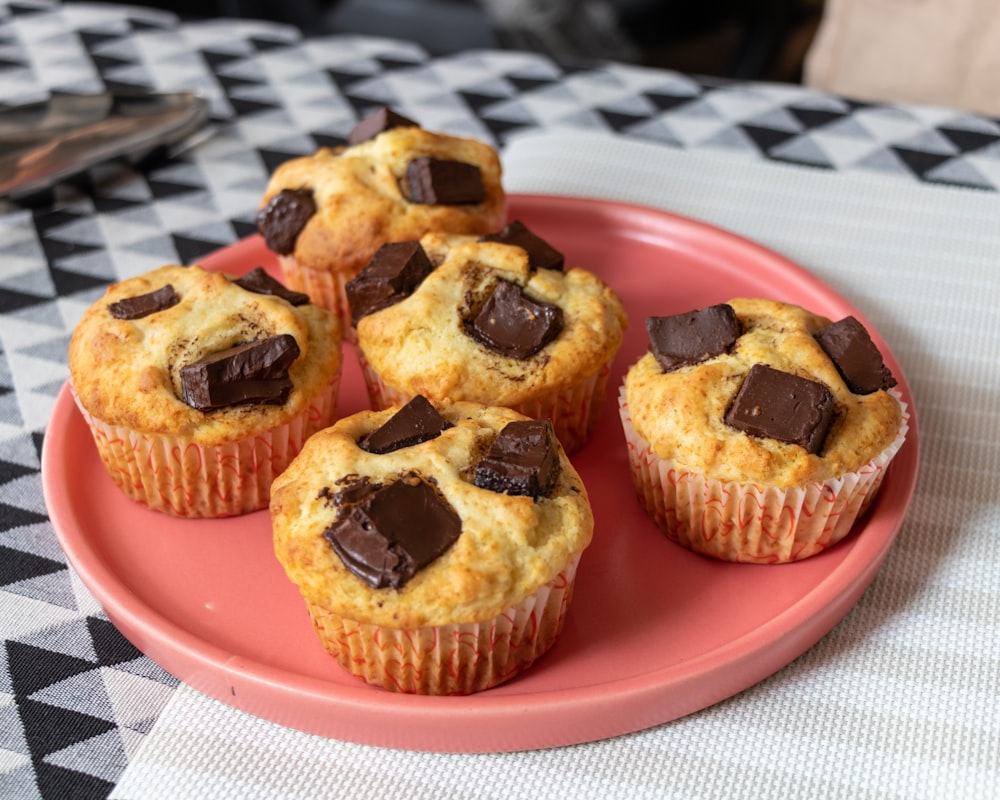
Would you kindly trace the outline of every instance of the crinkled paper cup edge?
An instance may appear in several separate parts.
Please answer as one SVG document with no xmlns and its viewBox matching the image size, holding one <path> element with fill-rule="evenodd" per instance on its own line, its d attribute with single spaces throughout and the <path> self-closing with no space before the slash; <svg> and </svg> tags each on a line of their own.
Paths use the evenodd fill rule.
<svg viewBox="0 0 1000 800">
<path fill-rule="evenodd" d="M 748 483 L 716 481 L 687 470 L 671 460 L 660 459 L 633 426 L 623 384 L 618 395 L 619 407 L 633 484 L 640 502 L 660 530 L 671 540 L 694 551 L 728 561 L 755 563 L 786 563 L 810 557 L 841 541 L 873 501 L 892 459 L 903 445 L 908 429 L 909 411 L 898 390 L 889 390 L 902 409 L 900 427 L 892 442 L 861 469 L 835 478 L 786 489 Z"/>
<path fill-rule="evenodd" d="M 437 625 L 411 629 L 397 629 L 346 618 L 307 599 L 306 604 L 315 630 L 324 647 L 346 671 L 368 683 L 391 691 L 427 695 L 467 695 L 496 686 L 523 672 L 552 647 L 562 631 L 572 596 L 580 554 L 576 554 L 555 578 L 515 605 L 493 618 L 482 622 Z"/>
</svg>

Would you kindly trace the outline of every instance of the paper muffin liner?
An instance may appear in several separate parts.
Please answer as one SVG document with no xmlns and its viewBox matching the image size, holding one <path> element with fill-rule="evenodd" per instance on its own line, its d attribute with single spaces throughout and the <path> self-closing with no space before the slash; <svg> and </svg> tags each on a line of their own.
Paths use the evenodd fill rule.
<svg viewBox="0 0 1000 800">
<path fill-rule="evenodd" d="M 306 602 L 315 630 L 323 646 L 345 670 L 373 685 L 397 692 L 428 695 L 467 695 L 499 685 L 525 670 L 552 647 L 563 629 L 566 613 L 571 600 L 580 557 L 578 553 L 554 579 L 517 604 L 491 619 L 476 623 L 436 625 L 412 629 L 399 629 L 356 621 L 336 614 L 315 603 Z"/>
<path fill-rule="evenodd" d="M 822 482 L 814 481 L 800 487 L 781 488 L 753 483 L 723 482 L 685 469 L 672 460 L 659 458 L 633 426 L 623 385 L 619 395 L 619 407 L 628 453 L 632 479 L 639 499 L 649 516 L 669 539 L 692 550 L 727 561 L 768 564 L 793 562 L 815 555 L 844 538 L 875 497 L 891 461 L 904 442 L 910 415 L 898 391 L 889 391 L 901 406 L 901 427 L 891 444 L 860 469 Z"/>
<path fill-rule="evenodd" d="M 199 445 L 192 437 L 138 432 L 127 427 L 107 423 L 90 415 L 73 392 L 77 405 L 89 427 L 105 469 L 116 485 L 131 499 L 151 509 L 179 517 L 212 518 L 239 515 L 268 507 L 271 483 L 298 453 L 310 435 L 334 423 L 340 372 L 303 412 L 283 424 L 240 440 L 213 445 Z"/>
<path fill-rule="evenodd" d="M 567 454 L 577 451 L 588 441 L 599 419 L 603 404 L 611 365 L 605 364 L 596 373 L 564 389 L 543 393 L 530 401 L 505 406 L 533 419 L 551 419 L 556 435 Z M 361 349 L 355 346 L 372 409 L 381 410 L 397 405 L 403 405 L 412 399 L 412 395 L 397 390 L 385 383 L 370 364 Z M 463 397 L 455 398 L 488 404 L 497 404 L 493 398 Z M 437 398 L 427 397 L 433 401 Z"/>
<path fill-rule="evenodd" d="M 349 342 L 353 342 L 356 334 L 352 323 L 350 310 L 345 287 L 352 274 L 311 268 L 301 264 L 295 256 L 279 256 L 278 260 L 282 270 L 285 284 L 288 288 L 308 294 L 311 302 L 335 313 L 339 319 L 343 340 Z"/>
</svg>

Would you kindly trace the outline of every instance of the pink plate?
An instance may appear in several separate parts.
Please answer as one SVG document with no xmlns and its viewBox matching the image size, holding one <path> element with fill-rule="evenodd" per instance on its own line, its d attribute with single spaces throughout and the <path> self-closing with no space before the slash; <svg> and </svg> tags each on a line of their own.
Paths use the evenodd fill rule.
<svg viewBox="0 0 1000 800">
<path fill-rule="evenodd" d="M 645 349 L 644 319 L 649 315 L 676 313 L 742 296 L 763 296 L 794 302 L 835 319 L 858 311 L 810 273 L 775 253 L 719 229 L 659 211 L 617 203 L 562 197 L 512 196 L 511 213 L 565 252 L 568 262 L 600 274 L 623 297 L 632 323 L 613 370 L 607 403 L 594 439 L 573 458 L 591 492 L 597 526 L 594 541 L 584 556 L 564 634 L 548 654 L 523 675 L 498 688 L 463 698 L 407 696 L 369 687 L 346 675 L 319 646 L 300 598 L 272 555 L 268 513 L 211 521 L 180 520 L 147 510 L 127 500 L 105 475 L 84 422 L 65 387 L 58 399 L 44 444 L 43 474 L 47 505 L 66 556 L 115 624 L 141 651 L 182 680 L 222 702 L 292 728 L 365 744 L 434 751 L 467 752 L 522 750 L 591 741 L 653 726 L 699 710 L 741 691 L 789 663 L 829 631 L 851 608 L 875 575 L 901 525 L 913 493 L 919 460 L 915 414 L 907 441 L 893 463 L 873 508 L 844 542 L 809 560 L 784 566 L 732 565 L 697 556 L 667 541 L 641 511 L 632 490 L 614 396 L 625 370 Z M 239 274 L 261 263 L 276 272 L 275 260 L 256 236 L 206 257 L 204 265 Z M 344 415 L 365 407 L 367 400 L 353 353 L 345 348 L 346 368 L 339 409 Z M 874 335 L 912 411 L 913 401 L 898 364 L 878 335 Z"/>
</svg>

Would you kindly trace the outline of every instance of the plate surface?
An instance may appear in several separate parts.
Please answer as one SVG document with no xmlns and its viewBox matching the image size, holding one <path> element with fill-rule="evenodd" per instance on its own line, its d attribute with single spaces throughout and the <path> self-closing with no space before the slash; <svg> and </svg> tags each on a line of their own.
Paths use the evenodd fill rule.
<svg viewBox="0 0 1000 800">
<path fill-rule="evenodd" d="M 842 543 L 802 563 L 768 567 L 728 564 L 695 555 L 667 541 L 642 512 L 634 496 L 614 398 L 625 370 L 646 348 L 644 321 L 648 315 L 678 313 L 744 295 L 791 301 L 835 319 L 858 312 L 844 298 L 803 269 L 771 251 L 716 228 L 658 211 L 622 204 L 566 197 L 512 196 L 510 213 L 565 252 L 569 264 L 588 268 L 605 279 L 624 299 L 631 325 L 612 372 L 605 409 L 593 440 L 573 458 L 590 491 L 597 525 L 593 543 L 584 555 L 565 631 L 553 649 L 525 674 L 495 689 L 464 698 L 408 697 L 369 687 L 342 672 L 317 642 L 302 602 L 272 554 L 268 513 L 211 521 L 180 520 L 147 510 L 126 499 L 109 480 L 66 386 L 59 397 L 45 440 L 43 475 L 47 503 L 58 537 L 71 563 L 117 627 L 142 651 L 183 681 L 229 705 L 299 730 L 366 744 L 433 751 L 472 752 L 531 749 L 591 741 L 653 726 L 699 710 L 745 689 L 793 660 L 829 631 L 852 606 L 875 575 L 901 525 L 913 492 L 919 459 L 915 413 L 907 441 L 892 464 L 873 508 Z M 277 274 L 275 260 L 256 236 L 206 257 L 204 265 L 240 274 L 262 263 Z M 353 352 L 347 349 L 339 410 L 343 415 L 366 407 L 367 400 Z M 912 411 L 913 401 L 898 364 L 876 331 L 872 332 Z"/>
</svg>

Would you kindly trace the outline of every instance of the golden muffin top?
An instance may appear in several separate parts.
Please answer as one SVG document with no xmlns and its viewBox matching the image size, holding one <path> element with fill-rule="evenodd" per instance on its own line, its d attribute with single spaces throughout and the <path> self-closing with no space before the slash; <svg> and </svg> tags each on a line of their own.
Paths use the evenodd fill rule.
<svg viewBox="0 0 1000 800">
<path fill-rule="evenodd" d="M 357 621 L 399 628 L 475 622 L 493 618 L 549 582 L 590 543 L 594 524 L 588 496 L 581 479 L 553 435 L 549 437 L 554 470 L 547 486 L 536 496 L 500 490 L 478 473 L 498 438 L 512 422 L 547 426 L 508 409 L 458 402 L 435 410 L 444 421 L 436 436 L 385 452 L 369 452 L 368 437 L 396 416 L 399 409 L 359 412 L 310 437 L 300 454 L 272 486 L 271 505 L 275 554 L 307 601 Z M 410 574 L 381 581 L 364 570 L 349 567 L 351 546 L 339 552 L 334 545 L 343 521 L 372 489 L 401 488 L 419 486 L 444 507 L 442 528 L 455 519 L 455 536 Z"/>
<path fill-rule="evenodd" d="M 501 182 L 502 167 L 495 149 L 477 140 L 428 131 L 414 125 L 391 128 L 355 145 L 320 149 L 316 153 L 284 162 L 273 172 L 262 200 L 258 223 L 270 248 L 282 255 L 294 257 L 302 267 L 351 275 L 360 270 L 382 243 L 417 238 L 430 231 L 470 234 L 484 234 L 503 226 L 506 214 L 506 198 Z M 418 187 L 433 184 L 432 170 L 438 166 L 445 171 L 471 172 L 472 184 L 478 179 L 478 191 L 451 196 L 444 190 L 436 195 Z M 283 210 L 282 193 L 287 193 L 288 208 Z"/>
<path fill-rule="evenodd" d="M 815 335 L 829 327 L 832 321 L 795 305 L 771 300 L 742 298 L 728 301 L 737 321 L 738 334 L 729 349 L 696 362 L 665 370 L 651 350 L 629 369 L 624 384 L 625 402 L 634 427 L 659 458 L 674 461 L 679 469 L 699 472 L 712 479 L 758 483 L 786 487 L 835 477 L 858 470 L 893 442 L 901 426 L 901 403 L 884 388 L 864 394 L 854 392 Z M 829 394 L 828 427 L 813 453 L 808 446 L 752 433 L 727 422 L 727 417 L 752 368 L 757 364 L 820 384 Z M 748 414 L 760 413 L 760 409 L 750 407 Z"/>
<path fill-rule="evenodd" d="M 612 289 L 593 274 L 580 268 L 561 269 L 533 268 L 523 247 L 466 236 L 427 234 L 419 241 L 433 268 L 408 297 L 362 317 L 357 324 L 358 345 L 372 369 L 391 389 L 410 395 L 422 394 L 438 402 L 465 400 L 488 404 L 517 406 L 547 392 L 565 389 L 597 373 L 611 361 L 620 346 L 627 322 L 622 302 Z M 559 321 L 543 331 L 538 348 L 527 347 L 527 355 L 485 343 L 489 336 L 478 329 L 482 313 L 495 298 L 498 288 L 506 288 L 534 322 L 547 313 Z"/>
<path fill-rule="evenodd" d="M 192 436 L 200 445 L 230 441 L 280 425 L 307 409 L 312 399 L 340 372 L 341 358 L 339 322 L 331 312 L 291 295 L 297 306 L 282 296 L 244 288 L 232 276 L 195 267 L 169 265 L 114 284 L 84 313 L 70 340 L 69 361 L 72 385 L 81 405 L 96 419 L 142 432 Z M 258 397 L 264 397 L 275 385 L 284 390 L 257 401 L 241 402 L 214 407 L 198 400 L 190 380 L 192 370 L 239 347 L 256 350 L 250 357 L 265 363 L 280 359 L 267 376 L 276 383 L 258 386 Z"/>
</svg>

